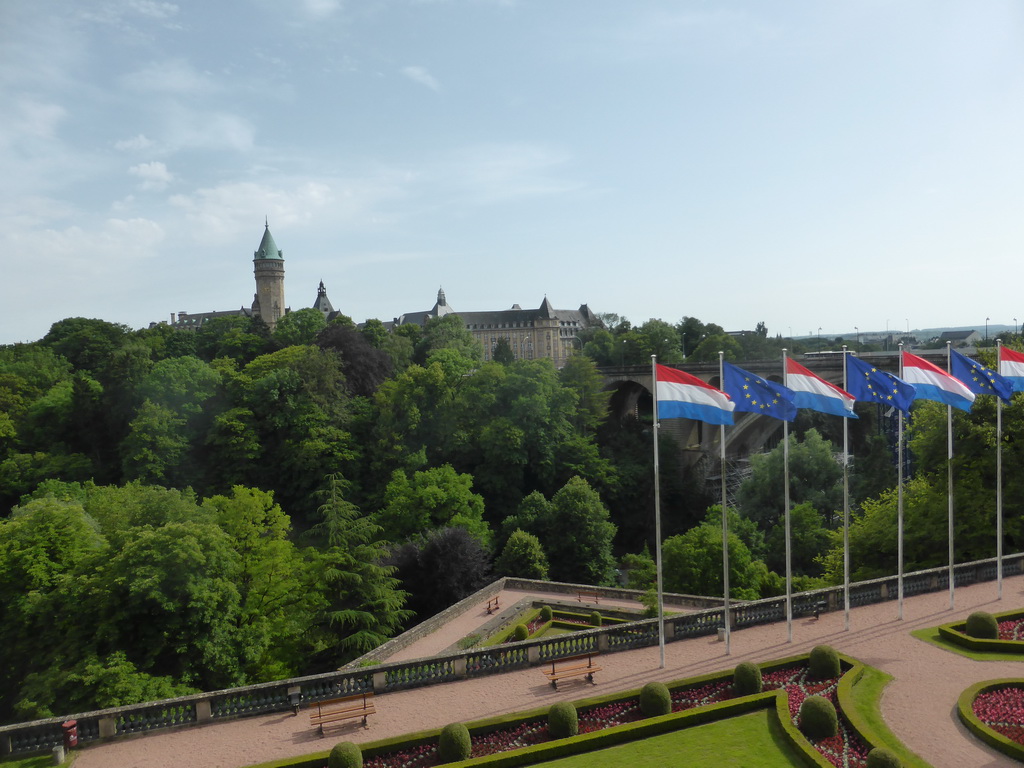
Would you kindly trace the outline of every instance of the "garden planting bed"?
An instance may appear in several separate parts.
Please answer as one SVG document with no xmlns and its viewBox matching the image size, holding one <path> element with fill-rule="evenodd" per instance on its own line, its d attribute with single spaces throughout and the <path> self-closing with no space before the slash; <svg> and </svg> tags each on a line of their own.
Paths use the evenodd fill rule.
<svg viewBox="0 0 1024 768">
<path fill-rule="evenodd" d="M 762 665 L 763 693 L 739 697 L 734 695 L 731 671 L 669 684 L 673 714 L 645 719 L 639 708 L 639 690 L 575 702 L 579 715 L 579 735 L 568 739 L 551 740 L 547 727 L 547 709 L 524 712 L 494 720 L 468 724 L 472 740 L 472 764 L 510 766 L 529 765 L 734 716 L 759 709 L 773 709 L 794 746 L 814 764 L 842 768 L 863 768 L 870 745 L 843 713 L 841 680 L 844 675 L 859 674 L 860 666 L 852 659 L 842 658 L 843 676 L 828 679 L 811 679 L 805 655 Z M 437 731 L 363 745 L 364 768 L 431 768 L 440 764 L 437 752 Z M 812 694 L 826 697 L 836 706 L 840 725 L 838 735 L 812 744 L 798 731 L 797 722 L 801 703 Z M 302 761 L 286 764 L 293 766 L 323 766 L 323 762 Z"/>
<path fill-rule="evenodd" d="M 1024 679 L 986 681 L 970 687 L 958 699 L 958 712 L 966 727 L 980 739 L 991 746 L 1017 760 L 1024 761 Z"/>
<path fill-rule="evenodd" d="M 998 623 L 998 639 L 979 638 L 970 636 L 965 632 L 966 622 L 962 621 L 941 625 L 937 629 L 940 638 L 966 649 L 978 652 L 997 652 L 1013 654 L 1024 654 L 1024 610 L 1016 610 L 992 614 Z"/>
</svg>

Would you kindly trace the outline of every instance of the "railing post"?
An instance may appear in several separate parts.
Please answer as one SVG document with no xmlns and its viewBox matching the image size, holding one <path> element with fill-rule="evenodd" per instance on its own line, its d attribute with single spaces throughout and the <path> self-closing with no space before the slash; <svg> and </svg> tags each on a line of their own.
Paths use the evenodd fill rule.
<svg viewBox="0 0 1024 768">
<path fill-rule="evenodd" d="M 540 645 L 532 645 L 527 648 L 527 659 L 530 665 L 538 665 L 540 662 Z"/>
<path fill-rule="evenodd" d="M 461 678 L 467 677 L 467 661 L 464 655 L 453 660 L 453 673 L 456 677 Z"/>
<path fill-rule="evenodd" d="M 386 672 L 382 671 L 373 673 L 372 680 L 373 689 L 374 693 L 384 693 L 386 689 Z"/>
<path fill-rule="evenodd" d="M 195 702 L 196 722 L 201 723 L 206 722 L 212 719 L 212 706 L 209 699 L 202 699 Z"/>
<path fill-rule="evenodd" d="M 597 651 L 603 653 L 608 651 L 609 647 L 609 637 L 607 631 L 603 631 L 597 635 Z"/>
<path fill-rule="evenodd" d="M 112 738 L 117 735 L 116 719 L 113 717 L 100 717 L 98 723 L 99 735 L 101 739 Z"/>
</svg>

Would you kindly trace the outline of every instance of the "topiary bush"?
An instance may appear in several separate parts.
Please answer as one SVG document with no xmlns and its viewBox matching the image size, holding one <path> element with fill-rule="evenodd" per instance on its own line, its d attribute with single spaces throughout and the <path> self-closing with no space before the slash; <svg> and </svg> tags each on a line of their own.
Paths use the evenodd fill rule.
<svg viewBox="0 0 1024 768">
<path fill-rule="evenodd" d="M 982 639 L 998 639 L 998 623 L 996 619 L 992 614 L 982 611 L 977 611 L 970 614 L 966 620 L 965 633 L 970 637 Z"/>
<path fill-rule="evenodd" d="M 472 748 L 470 734 L 466 725 L 462 723 L 451 723 L 443 728 L 440 734 L 438 744 L 438 755 L 441 763 L 449 763 L 465 760 L 470 757 Z"/>
<path fill-rule="evenodd" d="M 553 617 L 553 611 L 549 605 L 543 605 L 540 610 L 540 617 L 542 621 L 547 622 L 551 621 Z"/>
<path fill-rule="evenodd" d="M 599 611 L 593 611 L 590 615 L 589 620 L 591 625 L 595 627 L 600 627 L 603 623 L 603 618 Z"/>
<path fill-rule="evenodd" d="M 526 640 L 529 636 L 529 630 L 525 624 L 518 624 L 514 627 L 513 634 L 513 640 L 518 641 Z"/>
<path fill-rule="evenodd" d="M 672 709 L 670 692 L 665 684 L 660 682 L 649 682 L 642 687 L 639 698 L 639 705 L 644 716 L 650 717 L 669 714 Z"/>
<path fill-rule="evenodd" d="M 329 754 L 327 764 L 328 768 L 362 768 L 363 764 L 362 752 L 359 746 L 351 742 L 340 742 L 334 746 Z"/>
<path fill-rule="evenodd" d="M 548 719 L 548 729 L 551 739 L 569 738 L 578 734 L 578 715 L 575 706 L 569 702 L 557 702 L 549 708 Z"/>
<path fill-rule="evenodd" d="M 835 649 L 827 645 L 820 645 L 813 648 L 809 657 L 809 671 L 812 676 L 818 679 L 829 679 L 839 677 L 841 669 L 838 653 Z"/>
<path fill-rule="evenodd" d="M 902 764 L 898 757 L 891 751 L 883 747 L 875 747 L 868 752 L 866 764 L 867 768 L 901 768 Z"/>
<path fill-rule="evenodd" d="M 742 662 L 734 669 L 733 683 L 736 696 L 744 696 L 759 693 L 763 690 L 763 682 L 760 668 L 756 665 L 750 662 Z"/>
<path fill-rule="evenodd" d="M 837 735 L 838 731 L 838 718 L 834 705 L 826 697 L 814 695 L 806 698 L 799 708 L 799 729 L 810 741 L 817 741 Z"/>
</svg>

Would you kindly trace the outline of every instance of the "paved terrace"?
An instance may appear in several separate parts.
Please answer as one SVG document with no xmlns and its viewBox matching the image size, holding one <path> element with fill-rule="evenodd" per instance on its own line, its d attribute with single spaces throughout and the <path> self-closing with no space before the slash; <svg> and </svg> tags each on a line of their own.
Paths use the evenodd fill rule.
<svg viewBox="0 0 1024 768">
<path fill-rule="evenodd" d="M 898 620 L 895 600 L 852 609 L 849 632 L 845 630 L 842 611 L 794 620 L 793 643 L 788 642 L 785 622 L 743 629 L 732 634 L 730 656 L 725 655 L 724 643 L 705 637 L 667 643 L 665 669 L 660 669 L 657 646 L 604 655 L 595 685 L 573 680 L 553 690 L 537 667 L 495 675 L 377 695 L 377 712 L 366 729 L 354 724 L 336 729 L 323 739 L 310 727 L 307 713 L 277 713 L 188 728 L 90 746 L 80 752 L 75 768 L 240 768 L 254 763 L 326 750 L 339 740 L 364 742 L 550 704 L 635 687 L 652 680 L 669 681 L 731 668 L 741 661 L 760 662 L 808 651 L 822 642 L 895 676 L 880 701 L 883 716 L 895 735 L 936 768 L 990 768 L 1020 765 L 974 739 L 960 724 L 954 709 L 958 695 L 972 683 L 992 678 L 1024 676 L 1024 664 L 1012 662 L 976 662 L 912 638 L 909 631 L 965 618 L 972 610 L 1007 611 L 1024 605 L 1024 575 L 1004 579 L 1004 600 L 998 600 L 994 581 L 956 588 L 956 608 L 950 611 L 948 591 L 917 595 L 904 600 L 904 621 Z M 493 619 L 481 605 L 401 654 L 434 654 Z M 529 595 L 507 589 L 500 594 L 503 608 Z"/>
</svg>

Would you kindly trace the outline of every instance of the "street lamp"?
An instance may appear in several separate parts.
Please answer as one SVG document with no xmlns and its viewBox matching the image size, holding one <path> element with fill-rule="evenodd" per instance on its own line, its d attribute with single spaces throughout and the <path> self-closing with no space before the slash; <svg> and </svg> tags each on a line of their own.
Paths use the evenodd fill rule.
<svg viewBox="0 0 1024 768">
<path fill-rule="evenodd" d="M 821 348 L 820 336 L 822 328 L 818 326 L 817 333 L 817 345 L 819 352 Z"/>
<path fill-rule="evenodd" d="M 855 326 L 855 330 L 857 338 L 857 343 L 859 348 L 860 342 L 860 334 L 859 327 Z"/>
<path fill-rule="evenodd" d="M 1014 319 L 1015 329 L 1014 334 L 1016 335 L 1018 331 L 1017 332 L 1018 324 L 1018 320 L 1016 317 L 1012 319 Z"/>
<path fill-rule="evenodd" d="M 985 323 L 985 340 L 987 343 L 988 337 L 988 325 L 990 318 L 986 316 Z"/>
</svg>

